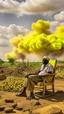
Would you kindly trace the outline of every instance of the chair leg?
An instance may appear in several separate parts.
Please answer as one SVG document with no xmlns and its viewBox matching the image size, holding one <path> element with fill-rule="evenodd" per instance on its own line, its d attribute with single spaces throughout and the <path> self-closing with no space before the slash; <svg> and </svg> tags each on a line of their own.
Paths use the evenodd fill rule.
<svg viewBox="0 0 64 114">
<path fill-rule="evenodd" d="M 52 89 L 53 93 L 55 92 L 54 87 L 54 82 L 52 85 Z"/>
<path fill-rule="evenodd" d="M 43 96 L 45 96 L 45 93 L 46 87 L 44 83 L 43 90 Z"/>
</svg>

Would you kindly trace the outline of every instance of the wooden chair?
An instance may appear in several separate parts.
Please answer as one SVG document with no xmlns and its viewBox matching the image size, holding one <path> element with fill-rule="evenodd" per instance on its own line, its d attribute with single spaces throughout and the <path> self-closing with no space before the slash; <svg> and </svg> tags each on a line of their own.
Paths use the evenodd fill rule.
<svg viewBox="0 0 64 114">
<path fill-rule="evenodd" d="M 47 74 L 43 76 L 43 82 L 38 82 L 37 85 L 38 86 L 41 88 L 43 88 L 43 96 L 45 96 L 45 91 L 48 85 L 49 87 L 51 84 L 52 87 L 52 89 L 51 87 L 53 94 L 55 90 L 54 89 L 54 85 L 55 73 L 56 68 L 57 60 L 50 60 L 49 63 L 53 66 L 54 70 L 54 73 L 50 74 Z M 46 78 L 48 81 L 49 82 L 46 82 Z"/>
</svg>

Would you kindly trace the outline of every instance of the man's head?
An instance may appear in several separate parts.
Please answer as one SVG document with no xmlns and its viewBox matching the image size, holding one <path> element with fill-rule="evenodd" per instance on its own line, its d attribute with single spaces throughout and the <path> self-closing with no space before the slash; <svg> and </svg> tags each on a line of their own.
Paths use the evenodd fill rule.
<svg viewBox="0 0 64 114">
<path fill-rule="evenodd" d="M 49 57 L 45 56 L 44 55 L 42 62 L 42 63 L 46 65 L 47 63 L 48 65 L 49 59 L 50 61 Z"/>
</svg>

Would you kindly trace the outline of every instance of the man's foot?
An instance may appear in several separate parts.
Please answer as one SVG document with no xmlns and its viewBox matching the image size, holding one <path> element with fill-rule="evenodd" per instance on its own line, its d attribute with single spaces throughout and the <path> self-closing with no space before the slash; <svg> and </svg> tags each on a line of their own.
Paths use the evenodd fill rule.
<svg viewBox="0 0 64 114">
<path fill-rule="evenodd" d="M 21 92 L 15 95 L 17 96 L 26 97 L 26 93 L 27 92 L 23 91 Z"/>
<path fill-rule="evenodd" d="M 31 95 L 27 97 L 26 100 L 30 100 L 35 98 L 35 96 L 33 95 Z"/>
</svg>

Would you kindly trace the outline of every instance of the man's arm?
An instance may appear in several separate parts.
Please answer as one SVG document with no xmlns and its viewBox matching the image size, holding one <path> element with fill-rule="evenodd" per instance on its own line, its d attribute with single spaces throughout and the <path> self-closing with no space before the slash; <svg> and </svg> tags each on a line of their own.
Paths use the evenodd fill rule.
<svg viewBox="0 0 64 114">
<path fill-rule="evenodd" d="M 33 72 L 35 73 L 30 73 L 25 76 L 27 78 L 31 75 L 39 75 L 37 74 L 41 71 L 39 70 L 37 71 Z"/>
<path fill-rule="evenodd" d="M 38 70 L 33 73 L 29 74 L 30 75 L 37 75 L 43 70 L 44 66 L 43 64 L 40 69 L 41 70 Z"/>
<path fill-rule="evenodd" d="M 41 71 L 39 69 L 38 71 L 36 71 L 33 73 L 31 74 L 36 75 Z"/>
<path fill-rule="evenodd" d="M 42 65 L 40 69 L 40 70 L 35 71 L 34 73 L 30 73 L 25 76 L 26 77 L 28 78 L 30 75 L 37 75 L 43 70 L 44 66 Z"/>
</svg>

